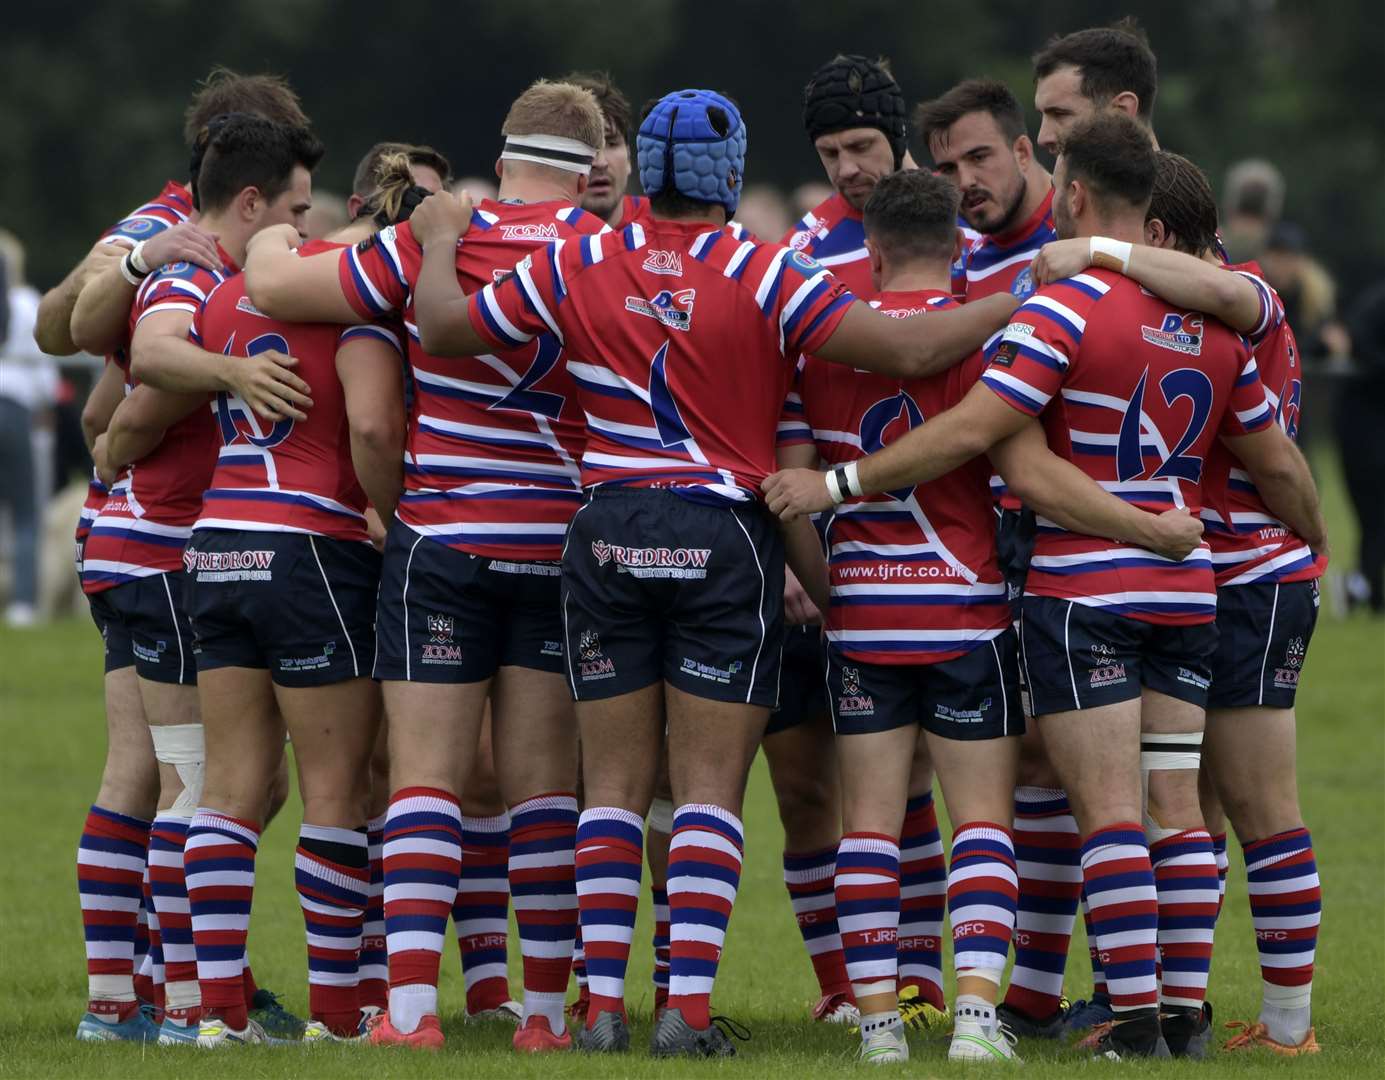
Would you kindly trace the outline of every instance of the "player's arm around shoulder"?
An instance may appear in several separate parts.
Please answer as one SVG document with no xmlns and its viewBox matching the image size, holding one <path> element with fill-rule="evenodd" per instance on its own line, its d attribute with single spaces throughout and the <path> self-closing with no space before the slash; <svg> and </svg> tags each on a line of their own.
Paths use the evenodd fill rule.
<svg viewBox="0 0 1385 1080">
<path fill-rule="evenodd" d="M 423 255 L 414 297 L 414 313 L 421 347 L 432 356 L 468 356 L 488 351 L 492 346 L 472 325 L 470 297 L 463 291 L 456 269 L 456 246 L 470 226 L 472 211 L 469 195 L 465 192 L 456 196 L 439 191 L 422 202 L 411 217 L 410 224 Z"/>
<path fill-rule="evenodd" d="M 355 324 L 366 320 L 349 303 L 340 285 L 339 268 L 343 252 L 332 248 L 302 258 L 296 253 L 302 239 L 293 225 L 274 225 L 255 234 L 247 246 L 245 281 L 247 295 L 257 309 L 272 318 L 295 322 L 327 322 Z"/>
<path fill-rule="evenodd" d="M 373 325 L 346 331 L 339 343 L 335 361 L 337 374 L 343 388 L 353 467 L 363 490 L 382 521 L 391 521 L 403 484 L 403 458 L 406 425 L 401 372 L 401 344 L 388 329 Z"/>
<path fill-rule="evenodd" d="M 1258 430 L 1240 435 L 1222 434 L 1222 440 L 1243 465 L 1269 510 L 1307 544 L 1316 554 L 1326 557 L 1330 555 L 1329 541 L 1316 486 L 1307 462 L 1300 450 L 1277 423 L 1271 423 Z"/>
<path fill-rule="evenodd" d="M 36 318 L 34 333 L 35 341 L 45 353 L 57 356 L 71 355 L 84 350 L 99 355 L 112 351 L 123 333 L 124 322 L 117 326 L 113 335 L 96 326 L 88 327 L 85 322 L 74 326 L 77 307 L 86 286 L 98 278 L 105 278 L 107 270 L 114 271 L 126 295 L 125 316 L 128 320 L 129 301 L 133 296 L 133 287 L 127 285 L 119 276 L 117 266 L 128 250 L 120 245 L 99 242 L 69 273 L 65 279 L 41 298 Z"/>
<path fill-rule="evenodd" d="M 208 401 L 205 393 L 173 393 L 142 384 L 129 393 L 116 409 L 103 436 L 104 444 L 103 454 L 93 453 L 98 459 L 98 470 L 104 472 L 100 457 L 104 457 L 105 468 L 113 472 L 124 466 L 142 459 L 155 450 L 161 442 L 167 429 Z"/>
</svg>

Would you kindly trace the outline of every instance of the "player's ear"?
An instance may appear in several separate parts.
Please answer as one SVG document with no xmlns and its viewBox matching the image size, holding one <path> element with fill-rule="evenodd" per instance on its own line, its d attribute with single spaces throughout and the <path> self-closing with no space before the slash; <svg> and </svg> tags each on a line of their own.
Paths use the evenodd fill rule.
<svg viewBox="0 0 1385 1080">
<path fill-rule="evenodd" d="M 1166 234 L 1164 224 L 1159 218 L 1151 218 L 1145 221 L 1144 229 L 1145 243 L 1149 246 L 1159 248 L 1163 247 Z"/>
<path fill-rule="evenodd" d="M 870 237 L 866 237 L 864 241 L 864 245 L 867 251 L 869 267 L 873 275 L 878 275 L 882 267 L 882 258 L 879 249 Z"/>
<path fill-rule="evenodd" d="M 1087 194 L 1081 182 L 1077 180 L 1070 180 L 1067 185 L 1065 195 L 1068 201 L 1070 216 L 1074 220 L 1081 216 L 1087 200 Z"/>
<path fill-rule="evenodd" d="M 1034 148 L 1032 142 L 1027 134 L 1022 134 L 1014 141 L 1013 150 L 1017 163 L 1022 170 L 1028 167 L 1034 156 Z"/>
<path fill-rule="evenodd" d="M 494 170 L 497 180 L 503 180 L 503 164 L 501 159 L 497 158 L 495 163 Z"/>
<path fill-rule="evenodd" d="M 265 201 L 259 189 L 252 185 L 241 190 L 236 197 L 235 208 L 240 218 L 246 221 L 253 221 L 261 210 Z"/>
<path fill-rule="evenodd" d="M 954 238 L 954 247 L 952 255 L 952 262 L 959 263 L 962 258 L 965 247 L 965 235 L 960 228 L 956 228 Z"/>
<path fill-rule="evenodd" d="M 577 194 L 579 198 L 585 193 L 589 185 L 589 176 L 585 174 L 577 174 Z"/>
<path fill-rule="evenodd" d="M 1133 91 L 1121 91 L 1109 102 L 1112 108 L 1134 119 L 1138 118 L 1139 98 Z"/>
</svg>

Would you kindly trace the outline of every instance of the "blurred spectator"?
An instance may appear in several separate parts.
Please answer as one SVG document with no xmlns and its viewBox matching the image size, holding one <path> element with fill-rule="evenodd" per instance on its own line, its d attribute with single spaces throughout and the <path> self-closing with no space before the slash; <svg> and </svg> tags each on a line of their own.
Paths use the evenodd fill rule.
<svg viewBox="0 0 1385 1080">
<path fill-rule="evenodd" d="M 834 190 L 830 185 L 822 181 L 810 181 L 794 189 L 791 196 L 791 204 L 795 222 L 826 200 L 832 197 Z"/>
<path fill-rule="evenodd" d="M 1336 317 L 1336 285 L 1325 268 L 1308 253 L 1305 234 L 1299 226 L 1291 222 L 1279 222 L 1272 228 L 1259 260 L 1268 281 L 1275 287 L 1284 303 L 1287 318 L 1294 332 L 1304 359 L 1343 358 L 1350 352 L 1350 340 Z"/>
<path fill-rule="evenodd" d="M 474 177 L 461 177 L 454 181 L 448 186 L 448 190 L 454 194 L 459 193 L 463 190 L 469 191 L 473 204 L 477 204 L 486 199 L 494 200 L 499 192 L 494 178 Z"/>
<path fill-rule="evenodd" d="M 41 294 L 24 282 L 24 248 L 12 234 L 0 230 L 0 260 L 5 266 L 8 333 L 0 347 L 0 505 L 8 509 L 10 521 L 10 592 L 4 620 L 12 627 L 30 626 L 37 620 L 38 574 L 38 535 L 43 494 L 52 490 L 52 437 L 50 411 L 59 385 L 54 361 L 39 350 L 32 337 Z"/>
<path fill-rule="evenodd" d="M 793 225 L 796 219 L 792 216 L 788 202 L 779 190 L 768 184 L 747 185 L 742 195 L 735 218 L 756 237 L 763 241 L 778 242 Z"/>
<path fill-rule="evenodd" d="M 1223 242 L 1234 263 L 1259 259 L 1269 240 L 1271 231 L 1281 218 L 1285 199 L 1285 182 L 1279 170 L 1269 161 L 1250 159 L 1231 165 L 1224 182 L 1221 228 Z"/>
<path fill-rule="evenodd" d="M 1358 570 L 1347 579 L 1348 596 L 1353 602 L 1367 603 L 1376 614 L 1385 613 L 1385 439 L 1380 435 L 1385 425 L 1385 278 L 1368 288 L 1350 312 L 1348 322 L 1354 362 L 1339 398 L 1335 416 L 1346 486 L 1359 524 Z"/>
<path fill-rule="evenodd" d="M 314 189 L 312 196 L 312 205 L 307 215 L 307 231 L 310 239 L 320 239 L 338 230 L 349 223 L 346 199 L 335 193 L 325 190 Z"/>
</svg>

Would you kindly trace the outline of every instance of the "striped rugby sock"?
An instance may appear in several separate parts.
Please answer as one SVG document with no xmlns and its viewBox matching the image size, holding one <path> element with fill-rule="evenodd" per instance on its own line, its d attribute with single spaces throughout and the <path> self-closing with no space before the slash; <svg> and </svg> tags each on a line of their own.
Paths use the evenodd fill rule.
<svg viewBox="0 0 1385 1080">
<path fill-rule="evenodd" d="M 933 796 L 930 791 L 907 800 L 900 842 L 900 893 L 901 903 L 898 946 L 898 981 L 900 989 L 917 986 L 920 999 L 941 1010 L 946 1008 L 942 982 L 942 940 L 947 883 L 947 869 Z"/>
<path fill-rule="evenodd" d="M 462 816 L 462 863 L 457 896 L 451 913 L 457 938 L 465 988 L 467 1012 L 472 1015 L 498 1008 L 510 999 L 508 976 L 508 914 L 510 891 L 507 867 L 511 840 L 511 815 L 507 813 L 486 817 Z"/>
<path fill-rule="evenodd" d="M 742 822 L 728 810 L 709 804 L 685 804 L 675 810 L 670 846 L 667 889 L 670 903 L 670 980 L 669 1007 L 679 1009 L 685 1021 L 696 1030 L 710 1026 L 710 997 L 739 883 L 744 847 Z"/>
<path fill-rule="evenodd" d="M 1293 1046 L 1302 1041 L 1311 1023 L 1311 998 L 1317 938 L 1321 917 L 1321 889 L 1310 834 L 1306 828 L 1298 828 L 1242 845 L 1247 874 L 1247 885 L 1262 974 L 1263 1001 L 1260 1018 L 1274 1040 Z"/>
<path fill-rule="evenodd" d="M 382 851 L 385 814 L 367 822 L 367 841 L 369 884 L 362 933 L 362 940 L 359 961 L 358 1001 L 362 1008 L 386 1009 L 388 999 L 388 967 L 383 906 L 383 872 Z"/>
<path fill-rule="evenodd" d="M 1080 857 L 1081 837 L 1065 793 L 1059 789 L 1020 787 L 1015 790 L 1014 837 L 1019 882 L 1014 941 L 1015 961 L 1005 999 L 1006 1005 L 1034 1019 L 1048 1018 L 1059 1009 L 1070 942 L 1082 889 Z"/>
<path fill-rule="evenodd" d="M 151 828 L 148 855 L 152 899 L 159 923 L 164 973 L 165 1018 L 175 1023 L 193 1025 L 198 1024 L 200 1000 L 198 961 L 194 943 L 184 862 L 184 852 L 189 826 L 188 818 L 161 812 L 155 818 Z"/>
<path fill-rule="evenodd" d="M 1213 949 L 1213 938 L 1218 908 L 1217 870 L 1211 838 L 1205 829 L 1186 830 L 1153 843 L 1150 851 L 1158 899 L 1158 941 L 1161 975 L 1160 1006 L 1200 1010 L 1206 994 Z"/>
<path fill-rule="evenodd" d="M 198 809 L 188 829 L 185 850 L 187 893 L 201 994 L 202 1017 L 220 1017 L 234 1030 L 243 1030 L 249 1023 L 244 981 L 247 939 L 252 903 L 259 831 L 254 825 L 204 807 Z M 169 993 L 172 998 L 173 978 L 168 948 L 167 920 L 161 912 L 166 962 L 169 967 Z"/>
<path fill-rule="evenodd" d="M 522 1023 L 537 1015 L 547 1018 L 551 1032 L 560 1036 L 565 1029 L 564 1006 L 578 919 L 575 880 L 575 844 L 579 812 L 575 792 L 556 792 L 534 796 L 512 807 L 508 870 L 523 961 L 524 1001 Z"/>
<path fill-rule="evenodd" d="M 77 853 L 77 882 L 83 922 L 88 976 L 88 1012 L 114 1023 L 122 1022 L 138 1008 L 134 980 L 137 969 L 135 956 L 140 917 L 150 823 L 92 805 L 87 815 Z"/>
<path fill-rule="evenodd" d="M 1014 928 L 1018 886 L 1013 843 L 1009 829 L 992 822 L 970 822 L 959 825 L 954 832 L 948 881 L 949 918 L 953 929 L 954 965 L 958 974 L 983 977 L 1000 986 Z"/>
<path fill-rule="evenodd" d="M 156 909 L 154 903 L 148 862 L 146 861 L 143 882 L 144 905 L 147 915 L 150 940 L 149 950 L 144 964 L 137 978 L 136 985 L 138 989 L 141 979 L 148 978 L 151 992 L 146 998 L 162 1011 L 165 1003 L 165 967 L 163 958 L 161 933 Z"/>
<path fill-rule="evenodd" d="M 593 1026 L 601 1012 L 611 1011 L 626 1016 L 624 990 L 641 882 L 644 820 L 639 814 L 616 807 L 592 807 L 581 812 L 576 838 L 575 875 L 590 1002 L 587 1014 L 587 1027 Z"/>
<path fill-rule="evenodd" d="M 854 998 L 859 1002 L 866 997 L 886 994 L 895 997 L 898 966 L 898 931 L 900 915 L 900 849 L 894 837 L 876 833 L 850 832 L 842 837 L 837 851 L 834 887 L 838 925 L 840 929 L 845 968 Z"/>
<path fill-rule="evenodd" d="M 396 791 L 390 800 L 383 841 L 384 907 L 390 980 L 389 1011 L 391 1024 L 404 1035 L 414 1032 L 423 1016 L 437 1014 L 437 983 L 447 921 L 455 902 L 462 857 L 461 811 L 456 796 L 441 789 L 410 786 Z"/>
<path fill-rule="evenodd" d="M 1219 893 L 1218 900 L 1218 916 L 1224 903 L 1226 887 L 1226 882 L 1229 871 L 1228 838 L 1225 832 L 1210 835 L 1217 868 Z"/>
<path fill-rule="evenodd" d="M 1158 991 L 1155 969 L 1158 927 L 1158 899 L 1149 853 L 1141 823 L 1120 822 L 1094 832 L 1083 842 L 1082 865 L 1093 930 L 1102 956 L 1111 1007 L 1117 1014 L 1157 1007 Z"/>
<path fill-rule="evenodd" d="M 825 998 L 851 993 L 836 910 L 835 887 L 836 847 L 815 852 L 799 853 L 783 852 L 783 875 L 797 923 L 817 979 L 821 996 Z"/>
<path fill-rule="evenodd" d="M 653 959 L 652 981 L 655 989 L 655 1005 L 657 1009 L 666 1005 L 669 989 L 670 961 L 670 910 L 667 890 L 651 886 L 654 926 L 652 939 Z"/>
<path fill-rule="evenodd" d="M 1092 922 L 1090 906 L 1086 898 L 1085 885 L 1082 900 L 1082 908 L 1093 982 L 1093 998 L 1109 999 L 1104 970 Z"/>
<path fill-rule="evenodd" d="M 366 906 L 369 895 L 369 864 L 368 841 L 366 831 L 302 824 L 295 859 L 295 883 L 304 917 L 307 940 L 310 1014 L 338 1036 L 354 1036 L 359 1022 L 359 962 Z"/>
<path fill-rule="evenodd" d="M 588 980 L 585 951 L 583 942 L 580 915 L 580 899 L 579 901 L 579 923 L 575 933 L 572 961 L 572 967 L 573 977 L 580 992 L 588 988 Z M 576 868 L 576 856 L 573 863 Z"/>
</svg>

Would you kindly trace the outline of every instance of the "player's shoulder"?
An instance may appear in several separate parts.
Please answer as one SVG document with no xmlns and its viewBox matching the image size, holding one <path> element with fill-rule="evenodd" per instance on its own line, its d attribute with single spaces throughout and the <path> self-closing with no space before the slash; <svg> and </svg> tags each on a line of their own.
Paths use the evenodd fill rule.
<svg viewBox="0 0 1385 1080">
<path fill-rule="evenodd" d="M 171 226 L 187 220 L 193 211 L 190 195 L 186 187 L 171 179 L 155 197 L 132 210 L 102 234 L 101 242 L 131 245 L 151 237 Z"/>
</svg>

